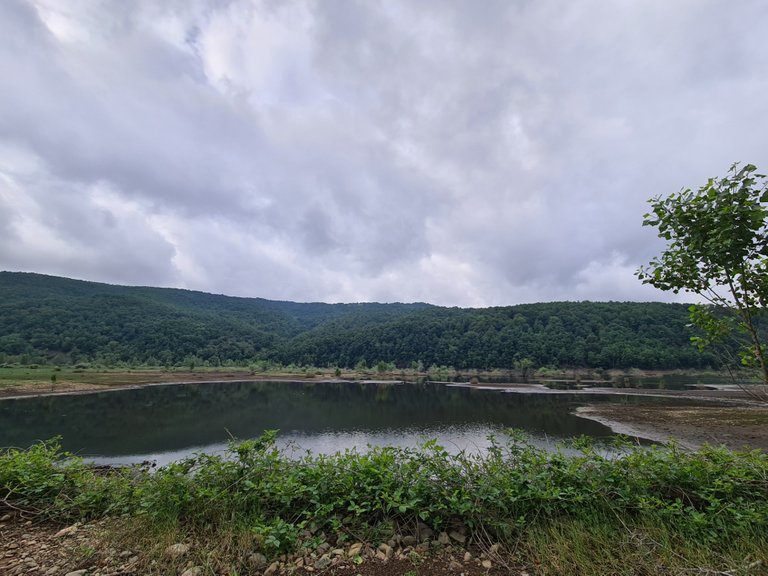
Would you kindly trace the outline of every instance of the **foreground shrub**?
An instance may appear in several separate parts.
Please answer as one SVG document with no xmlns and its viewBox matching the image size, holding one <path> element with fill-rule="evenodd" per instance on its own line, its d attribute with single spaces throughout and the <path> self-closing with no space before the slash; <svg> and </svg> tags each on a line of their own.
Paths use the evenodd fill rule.
<svg viewBox="0 0 768 576">
<path fill-rule="evenodd" d="M 696 452 L 682 452 L 674 446 L 623 449 L 622 453 L 603 454 L 584 441 L 578 443 L 578 450 L 551 452 L 533 447 L 518 438 L 503 444 L 495 441 L 487 454 L 451 454 L 432 441 L 417 449 L 387 447 L 292 459 L 276 449 L 274 432 L 257 439 L 232 444 L 224 456 L 200 454 L 151 472 L 133 467 L 104 473 L 63 451 L 55 440 L 23 450 L 10 450 L 0 455 L 0 498 L 13 507 L 62 521 L 130 513 L 159 529 L 200 531 L 233 530 L 249 533 L 266 553 L 290 550 L 305 527 L 366 537 L 386 522 L 411 531 L 421 522 L 438 531 L 458 524 L 467 528 L 470 539 L 504 542 L 556 526 L 586 526 L 653 527 L 669 541 L 686 540 L 718 546 L 739 541 L 762 542 L 768 531 L 768 457 L 760 452 L 732 452 L 723 448 L 706 447 Z"/>
</svg>

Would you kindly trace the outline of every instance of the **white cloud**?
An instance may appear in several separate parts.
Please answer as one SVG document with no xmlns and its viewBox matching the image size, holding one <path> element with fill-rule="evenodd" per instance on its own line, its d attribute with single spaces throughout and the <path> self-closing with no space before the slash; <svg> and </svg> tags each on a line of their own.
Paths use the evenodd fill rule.
<svg viewBox="0 0 768 576">
<path fill-rule="evenodd" d="M 768 8 L 757 0 L 741 2 L 737 10 L 723 0 L 588 2 L 390 2 L 385 3 L 236 0 L 98 1 L 6 0 L 0 12 L 0 268 L 46 272 L 116 282 L 171 285 L 234 294 L 298 300 L 414 300 L 474 306 L 557 299 L 629 300 L 670 297 L 639 284 L 632 272 L 661 249 L 653 231 L 640 227 L 647 197 L 701 184 L 739 159 L 765 166 L 768 49 L 758 31 L 768 23 Z"/>
</svg>

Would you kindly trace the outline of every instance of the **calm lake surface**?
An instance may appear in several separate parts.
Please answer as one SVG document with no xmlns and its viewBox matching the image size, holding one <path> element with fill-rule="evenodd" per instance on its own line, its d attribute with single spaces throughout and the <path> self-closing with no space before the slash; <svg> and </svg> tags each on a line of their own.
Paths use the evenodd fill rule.
<svg viewBox="0 0 768 576">
<path fill-rule="evenodd" d="M 503 435 L 504 430 L 511 427 L 527 431 L 535 444 L 546 446 L 580 434 L 606 440 L 613 434 L 606 426 L 572 415 L 575 406 L 598 402 L 652 402 L 658 399 L 558 394 L 523 394 L 430 383 L 417 384 L 329 382 L 229 382 L 150 386 L 138 389 L 76 395 L 0 400 L 0 447 L 26 447 L 38 440 L 61 436 L 64 448 L 102 463 L 126 463 L 154 460 L 161 465 L 199 451 L 214 452 L 225 449 L 229 437 L 252 438 L 267 430 L 280 429 L 279 444 L 299 452 L 331 453 L 349 448 L 365 449 L 369 445 L 415 446 L 433 437 L 450 451 L 486 449 L 489 434 Z"/>
</svg>

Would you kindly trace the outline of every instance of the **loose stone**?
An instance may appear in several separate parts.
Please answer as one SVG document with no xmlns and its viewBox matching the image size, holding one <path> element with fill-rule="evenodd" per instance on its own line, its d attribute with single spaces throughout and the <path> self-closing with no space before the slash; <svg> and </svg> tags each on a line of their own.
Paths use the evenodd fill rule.
<svg viewBox="0 0 768 576">
<path fill-rule="evenodd" d="M 379 545 L 378 550 L 384 554 L 386 559 L 392 558 L 391 557 L 393 553 L 393 549 L 392 546 L 387 543 L 383 543 Z"/>
<path fill-rule="evenodd" d="M 182 556 L 188 552 L 190 547 L 186 544 L 181 543 L 177 543 L 169 546 L 165 549 L 165 554 L 173 558 L 177 558 Z"/>
<path fill-rule="evenodd" d="M 261 569 L 267 565 L 267 560 L 266 556 L 262 554 L 257 552 L 252 554 L 248 556 L 248 562 L 253 568 L 257 569 Z"/>
<path fill-rule="evenodd" d="M 57 538 L 67 536 L 76 533 L 78 529 L 78 525 L 77 524 L 61 529 L 53 536 Z"/>
<path fill-rule="evenodd" d="M 417 532 L 416 536 L 419 542 L 427 541 L 431 540 L 434 534 L 434 532 L 430 527 L 420 522 L 417 525 Z"/>
<path fill-rule="evenodd" d="M 314 568 L 318 570 L 323 570 L 329 567 L 332 562 L 330 556 L 326 554 L 320 557 L 314 564 Z"/>
<path fill-rule="evenodd" d="M 457 542 L 462 544 L 466 542 L 466 538 L 465 535 L 458 531 L 454 530 L 449 533 L 450 538 L 456 541 Z"/>
</svg>

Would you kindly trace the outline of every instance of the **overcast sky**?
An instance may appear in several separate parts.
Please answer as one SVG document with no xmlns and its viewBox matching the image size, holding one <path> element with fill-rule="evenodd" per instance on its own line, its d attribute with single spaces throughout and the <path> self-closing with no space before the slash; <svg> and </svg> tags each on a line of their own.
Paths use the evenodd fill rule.
<svg viewBox="0 0 768 576">
<path fill-rule="evenodd" d="M 663 248 L 653 229 L 641 227 L 648 197 L 702 185 L 708 177 L 723 175 L 734 161 L 750 162 L 768 171 L 768 2 L 761 0 L 451 0 L 432 1 L 118 0 L 0 0 L 0 269 L 38 272 L 112 283 L 180 287 L 226 294 L 303 301 L 424 301 L 443 305 L 482 306 L 557 300 L 668 300 L 670 296 L 639 283 L 632 273 Z"/>
</svg>

